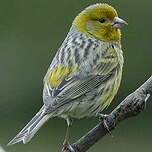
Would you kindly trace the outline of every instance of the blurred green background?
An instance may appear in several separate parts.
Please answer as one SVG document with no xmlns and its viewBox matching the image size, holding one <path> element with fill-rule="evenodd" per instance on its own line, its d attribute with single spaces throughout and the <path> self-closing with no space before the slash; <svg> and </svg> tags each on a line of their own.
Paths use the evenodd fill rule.
<svg viewBox="0 0 152 152">
<path fill-rule="evenodd" d="M 0 0 L 0 85 L 0 143 L 7 152 L 56 152 L 60 151 L 62 144 L 66 128 L 66 122 L 61 119 L 52 119 L 45 124 L 36 135 L 31 142 L 25 145 L 21 143 L 8 147 L 6 145 L 10 139 L 16 135 L 33 116 L 38 111 L 42 104 L 42 91 L 43 85 L 42 80 L 53 57 L 56 51 L 59 47 L 64 39 L 68 31 L 75 16 L 88 5 L 103 1 L 91 0 L 35 0 Z M 125 60 L 123 78 L 120 90 L 113 103 L 104 113 L 110 112 L 120 101 L 144 82 L 152 73 L 151 61 L 152 59 L 152 50 L 151 46 L 152 42 L 152 8 L 151 10 L 152 1 L 148 0 L 141 1 L 137 0 L 106 0 L 103 2 L 106 2 L 114 6 L 119 11 L 119 16 L 128 21 L 129 25 L 123 28 L 123 36 L 122 40 Z M 152 113 L 152 99 L 150 99 L 144 112 L 139 116 L 123 122 L 112 132 L 113 138 L 109 135 L 105 137 L 90 149 L 89 152 L 97 152 L 101 151 L 116 152 L 152 152 L 152 135 L 151 131 L 152 125 L 151 117 Z M 98 119 L 94 118 L 86 118 L 79 120 L 75 120 L 71 132 L 71 142 L 75 141 L 81 136 L 98 123 Z"/>
</svg>

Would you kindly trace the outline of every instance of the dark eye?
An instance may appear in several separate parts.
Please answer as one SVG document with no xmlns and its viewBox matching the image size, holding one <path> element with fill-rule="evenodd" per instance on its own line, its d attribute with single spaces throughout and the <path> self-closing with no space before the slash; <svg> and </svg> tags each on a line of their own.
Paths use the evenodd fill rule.
<svg viewBox="0 0 152 152">
<path fill-rule="evenodd" d="M 100 23 L 104 23 L 106 20 L 103 18 L 102 18 L 98 20 Z"/>
</svg>

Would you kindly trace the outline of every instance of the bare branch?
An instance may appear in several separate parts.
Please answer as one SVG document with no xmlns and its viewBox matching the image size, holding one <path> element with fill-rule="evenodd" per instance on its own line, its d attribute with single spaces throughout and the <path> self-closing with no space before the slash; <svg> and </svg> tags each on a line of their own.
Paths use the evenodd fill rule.
<svg viewBox="0 0 152 152">
<path fill-rule="evenodd" d="M 143 111 L 147 100 L 152 93 L 152 75 L 145 83 L 132 93 L 125 98 L 108 116 L 106 120 L 107 120 L 107 124 L 110 131 L 116 128 L 114 127 L 120 123 L 118 122 L 120 122 L 130 117 L 138 115 L 139 113 Z M 72 144 L 72 146 L 75 151 L 76 152 L 85 152 L 100 139 L 105 136 L 108 132 L 108 131 L 104 126 L 103 122 L 97 125 L 82 137 L 79 140 Z M 68 150 L 66 150 L 66 152 L 71 152 Z"/>
</svg>

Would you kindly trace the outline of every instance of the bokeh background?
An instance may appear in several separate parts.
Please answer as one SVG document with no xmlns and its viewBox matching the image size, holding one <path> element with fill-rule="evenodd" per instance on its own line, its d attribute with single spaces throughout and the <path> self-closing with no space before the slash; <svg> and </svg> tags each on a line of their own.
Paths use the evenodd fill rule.
<svg viewBox="0 0 152 152">
<path fill-rule="evenodd" d="M 29 144 L 24 145 L 20 143 L 10 147 L 5 146 L 9 140 L 16 135 L 33 116 L 38 111 L 42 104 L 42 91 L 43 85 L 42 80 L 53 57 L 56 51 L 59 47 L 64 39 L 68 31 L 75 16 L 88 5 L 103 1 L 91 0 L 42 0 L 0 0 L 0 145 L 8 152 L 56 152 L 60 151 L 62 144 L 66 128 L 66 123 L 64 120 L 55 118 L 48 121 L 48 123 L 43 126 Z M 121 100 L 138 87 L 152 74 L 152 67 L 151 63 L 152 59 L 152 8 L 151 10 L 152 0 L 146 0 L 142 1 L 136 0 L 106 0 L 103 2 L 106 2 L 114 6 L 119 12 L 119 16 L 128 21 L 129 25 L 123 28 L 123 36 L 122 40 L 125 60 L 123 78 L 120 90 L 113 103 L 104 113 L 108 113 L 117 105 L 121 102 Z M 152 126 L 152 121 L 151 117 L 152 113 L 152 97 L 147 104 L 146 110 L 139 116 L 122 122 L 112 133 L 114 137 L 113 138 L 109 135 L 105 137 L 92 147 L 88 152 L 97 152 L 101 151 L 116 152 L 152 152 L 152 134 L 151 130 Z M 79 120 L 75 120 L 71 132 L 71 142 L 75 141 L 81 136 L 98 123 L 98 119 L 94 118 L 86 118 Z"/>
</svg>

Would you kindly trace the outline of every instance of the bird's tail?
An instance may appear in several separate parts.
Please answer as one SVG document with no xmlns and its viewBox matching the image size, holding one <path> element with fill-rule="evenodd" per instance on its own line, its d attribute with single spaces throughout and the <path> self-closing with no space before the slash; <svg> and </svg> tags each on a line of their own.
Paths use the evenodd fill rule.
<svg viewBox="0 0 152 152">
<path fill-rule="evenodd" d="M 46 115 L 44 112 L 44 105 L 39 111 L 26 126 L 7 144 L 10 145 L 17 143 L 21 141 L 23 141 L 24 145 L 25 144 L 31 140 L 31 139 L 40 128 L 51 116 L 52 115 Z"/>
</svg>

